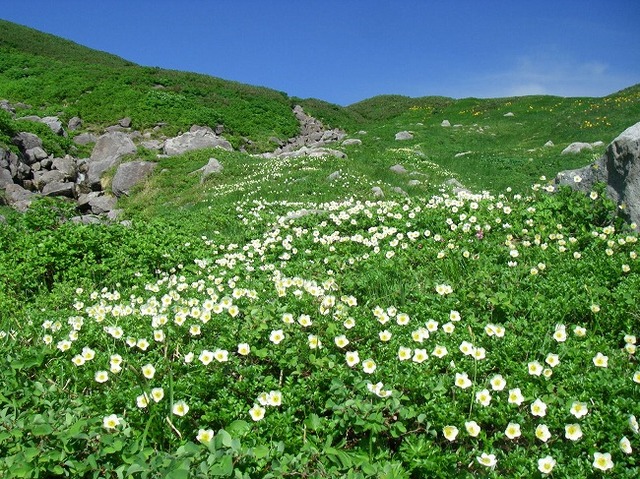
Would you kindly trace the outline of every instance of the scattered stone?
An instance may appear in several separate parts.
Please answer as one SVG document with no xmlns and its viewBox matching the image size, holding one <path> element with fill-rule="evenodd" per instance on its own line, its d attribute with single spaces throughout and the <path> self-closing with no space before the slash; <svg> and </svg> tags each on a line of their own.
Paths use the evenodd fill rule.
<svg viewBox="0 0 640 479">
<path fill-rule="evenodd" d="M 547 141 L 544 145 L 544 147 L 551 147 L 555 146 L 553 142 L 551 140 Z"/>
<path fill-rule="evenodd" d="M 397 164 L 390 167 L 390 171 L 391 171 L 397 174 L 407 174 L 407 169 L 406 171 L 405 167 L 400 164 Z"/>
<path fill-rule="evenodd" d="M 23 212 L 27 210 L 31 203 L 35 194 L 32 192 L 25 189 L 19 185 L 11 183 L 5 187 L 5 197 L 8 204 L 18 211 Z"/>
<path fill-rule="evenodd" d="M 581 152 L 585 150 L 592 150 L 593 148 L 590 143 L 580 142 L 574 142 L 569 144 L 566 148 L 562 150 L 561 155 L 571 154 L 576 154 Z"/>
<path fill-rule="evenodd" d="M 408 140 L 413 139 L 413 134 L 408 131 L 402 131 L 395 134 L 395 140 L 400 141 Z"/>
<path fill-rule="evenodd" d="M 76 216 L 69 218 L 71 222 L 89 225 L 92 224 L 99 224 L 103 223 L 102 219 L 99 216 L 91 214 L 86 215 Z"/>
<path fill-rule="evenodd" d="M 366 135 L 368 132 L 364 130 L 361 130 L 356 133 L 359 135 Z"/>
<path fill-rule="evenodd" d="M 375 198 L 384 198 L 384 193 L 382 189 L 378 186 L 374 186 L 371 190 Z"/>
<path fill-rule="evenodd" d="M 119 165 L 111 184 L 111 188 L 114 195 L 118 198 L 124 195 L 128 196 L 135 185 L 136 185 L 148 178 L 156 167 L 156 163 L 141 161 L 134 161 Z"/>
<path fill-rule="evenodd" d="M 455 159 L 456 158 L 462 157 L 467 155 L 472 154 L 472 151 L 466 151 L 464 152 L 460 152 L 454 155 Z"/>
<path fill-rule="evenodd" d="M 604 154 L 596 161 L 590 165 L 579 169 L 560 172 L 555 179 L 556 184 L 567 185 L 577 190 L 590 193 L 596 183 L 601 182 L 606 184 L 606 193 L 618 206 L 619 213 L 629 221 L 640 225 L 640 121 L 624 131 L 608 145 Z"/>
<path fill-rule="evenodd" d="M 416 179 L 413 179 L 408 182 L 408 186 L 412 187 L 420 185 L 422 183 L 421 181 Z"/>
<path fill-rule="evenodd" d="M 513 117 L 515 116 L 513 112 L 508 112 L 503 115 L 505 117 Z"/>
<path fill-rule="evenodd" d="M 35 187 L 39 190 L 43 191 L 46 185 L 50 183 L 57 183 L 65 181 L 65 176 L 62 172 L 55 170 L 38 170 L 33 172 L 33 183 Z"/>
<path fill-rule="evenodd" d="M 87 201 L 92 213 L 97 215 L 106 214 L 111 210 L 115 209 L 116 205 L 116 198 L 103 195 L 101 196 L 94 197 Z"/>
<path fill-rule="evenodd" d="M 98 138 L 96 135 L 89 133 L 81 133 L 73 138 L 74 143 L 78 144 L 79 145 L 85 145 L 97 142 Z"/>
<path fill-rule="evenodd" d="M 407 197 L 409 196 L 408 193 L 401 188 L 396 186 L 392 188 L 392 191 L 400 195 Z"/>
<path fill-rule="evenodd" d="M 69 131 L 74 131 L 81 127 L 83 122 L 82 123 L 82 119 L 76 116 L 73 116 L 69 121 L 67 127 Z"/>
<path fill-rule="evenodd" d="M 344 146 L 347 146 L 362 145 L 362 141 L 359 139 L 347 139 L 342 142 L 343 147 Z"/>
<path fill-rule="evenodd" d="M 123 118 L 118 121 L 118 125 L 124 128 L 128 128 L 131 126 L 132 120 L 130 117 L 126 117 L 124 118 Z"/>
<path fill-rule="evenodd" d="M 328 181 L 334 181 L 340 178 L 341 176 L 341 171 L 338 170 L 331 173 L 327 178 Z"/>
<path fill-rule="evenodd" d="M 45 124 L 57 135 L 63 136 L 65 132 L 63 128 L 62 123 L 58 117 L 54 116 L 47 117 L 41 118 L 41 122 Z"/>
<path fill-rule="evenodd" d="M 191 173 L 192 174 L 200 173 L 201 175 L 200 182 L 203 183 L 207 177 L 213 174 L 217 174 L 223 172 L 223 165 L 215 158 L 210 158 L 207 164 Z"/>
<path fill-rule="evenodd" d="M 13 184 L 13 177 L 10 171 L 10 170 L 4 168 L 0 168 L 0 189 L 5 188 L 8 184 Z"/>
<path fill-rule="evenodd" d="M 451 127 L 451 125 L 450 121 L 445 119 L 445 120 L 442 121 L 440 125 L 443 127 Z"/>
</svg>

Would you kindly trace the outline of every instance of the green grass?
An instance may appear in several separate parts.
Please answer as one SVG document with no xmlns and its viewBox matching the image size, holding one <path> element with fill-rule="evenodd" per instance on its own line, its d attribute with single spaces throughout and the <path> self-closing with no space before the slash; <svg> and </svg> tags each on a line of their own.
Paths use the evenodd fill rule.
<svg viewBox="0 0 640 479">
<path fill-rule="evenodd" d="M 609 141 L 639 118 L 638 86 L 604 98 L 529 97 L 488 100 L 382 96 L 345 108 L 191 74 L 138 67 L 119 59 L 7 24 L 0 36 L 3 63 L 0 84 L 38 112 L 81 112 L 94 130 L 127 114 L 147 126 L 164 117 L 167 132 L 186 128 L 194 113 L 216 112 L 236 140 L 245 134 L 266 148 L 269 135 L 293 135 L 291 104 L 301 102 L 308 112 L 364 141 L 345 150 L 349 158 L 266 159 L 213 149 L 162 159 L 149 181 L 118 203 L 131 225 L 83 225 L 62 221 L 75 213 L 68 203 L 44 198 L 23 215 L 1 208 L 7 224 L 0 224 L 0 358 L 0 477 L 204 477 L 271 478 L 288 476 L 365 478 L 542 477 L 538 461 L 550 457 L 556 462 L 551 478 L 602 478 L 594 453 L 611 453 L 610 477 L 638 478 L 640 372 L 635 345 L 640 332 L 638 236 L 618 218 L 601 185 L 592 197 L 565 190 L 548 194 L 540 177 L 589 163 L 601 150 L 574 156 L 559 155 L 570 141 Z M 214 156 L 225 166 L 222 172 L 203 181 L 193 173 Z M 53 82 L 78 72 L 73 62 L 92 62 L 65 94 Z M 28 125 L 0 115 L 3 142 Z M 475 193 L 456 196 L 441 183 L 455 177 Z M 38 130 L 49 148 L 70 151 L 70 143 Z M 107 79 L 72 105 L 69 101 L 99 74 Z M 567 439 L 565 427 L 578 423 L 583 437 Z M 521 435 L 510 439 L 505 432 L 510 422 L 520 425 Z M 413 140 L 394 141 L 396 131 L 413 130 Z M 533 414 L 537 399 L 547 405 L 544 417 Z M 27 62 L 29 76 L 17 78 L 19 61 Z M 122 92 L 111 107 L 103 100 L 116 89 Z M 408 175 L 390 173 L 390 165 L 404 164 Z M 496 464 L 482 465 L 482 454 L 495 454 Z M 540 425 L 550 429 L 546 442 L 536 435 Z M 374 185 L 384 190 L 384 199 L 372 198 Z M 498 373 L 507 382 L 503 390 L 494 386 Z M 575 414 L 575 404 L 585 404 L 587 415 Z M 472 385 L 455 382 L 465 372 Z M 462 127 L 440 127 L 444 118 Z M 479 424 L 477 436 L 465 423 Z M 488 406 L 476 399 L 491 394 Z"/>
</svg>

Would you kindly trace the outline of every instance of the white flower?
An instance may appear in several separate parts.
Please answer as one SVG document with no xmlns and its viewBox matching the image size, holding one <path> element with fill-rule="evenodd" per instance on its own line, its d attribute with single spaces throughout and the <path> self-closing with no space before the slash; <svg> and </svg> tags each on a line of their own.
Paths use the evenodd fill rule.
<svg viewBox="0 0 640 479">
<path fill-rule="evenodd" d="M 455 426 L 448 425 L 443 428 L 443 434 L 448 441 L 453 442 L 456 438 L 459 432 L 458 428 Z"/>
<path fill-rule="evenodd" d="M 606 453 L 594 452 L 594 456 L 593 467 L 600 470 L 605 471 L 610 469 L 614 467 L 614 464 L 611 458 L 611 453 Z"/>
<path fill-rule="evenodd" d="M 265 412 L 265 408 L 261 406 L 256 404 L 249 411 L 249 413 L 253 421 L 259 421 L 264 418 Z"/>
<path fill-rule="evenodd" d="M 602 353 L 598 352 L 594 358 L 593 357 L 593 362 L 596 367 L 600 367 L 604 368 L 608 367 L 608 356 L 603 355 Z"/>
<path fill-rule="evenodd" d="M 148 396 L 147 396 L 145 392 L 144 394 L 137 396 L 136 401 L 137 407 L 143 409 L 141 408 L 145 408 L 148 406 L 149 402 Z"/>
<path fill-rule="evenodd" d="M 107 382 L 109 378 L 108 373 L 109 372 L 105 371 L 100 370 L 102 371 L 97 371 L 95 374 L 95 381 L 99 383 L 103 383 Z"/>
<path fill-rule="evenodd" d="M 412 361 L 416 363 L 421 363 L 425 361 L 428 357 L 428 355 L 426 351 L 426 349 L 415 349 Z"/>
<path fill-rule="evenodd" d="M 506 429 L 505 430 L 505 434 L 509 439 L 513 439 L 517 438 L 521 436 L 521 428 L 520 424 L 516 423 L 509 423 Z"/>
<path fill-rule="evenodd" d="M 506 381 L 501 374 L 496 374 L 491 378 L 490 382 L 491 386 L 494 391 L 501 391 L 505 388 L 506 384 Z"/>
<path fill-rule="evenodd" d="M 572 441 L 576 441 L 580 439 L 583 435 L 581 428 L 579 424 L 569 424 L 565 425 L 565 437 L 570 440 Z"/>
<path fill-rule="evenodd" d="M 162 387 L 156 387 L 158 388 L 153 388 L 151 391 L 151 396 L 154 401 L 154 402 L 158 403 L 160 401 L 164 398 L 164 391 Z"/>
<path fill-rule="evenodd" d="M 550 432 L 547 426 L 543 424 L 541 424 L 536 427 L 535 432 L 535 436 L 540 440 L 543 442 L 547 442 L 547 441 L 551 436 Z"/>
<path fill-rule="evenodd" d="M 142 367 L 142 372 L 145 378 L 150 379 L 154 377 L 156 371 L 155 367 L 151 364 L 146 364 L 146 365 Z"/>
<path fill-rule="evenodd" d="M 477 437 L 481 431 L 481 429 L 479 425 L 478 425 L 476 421 L 469 421 L 465 422 L 465 430 L 466 428 L 468 434 L 473 437 Z"/>
<path fill-rule="evenodd" d="M 620 440 L 619 445 L 621 450 L 626 454 L 630 454 L 632 453 L 632 449 L 631 444 L 628 438 L 624 437 Z"/>
<path fill-rule="evenodd" d="M 497 464 L 496 456 L 493 454 L 482 453 L 481 456 L 477 456 L 477 460 L 480 464 L 485 466 L 488 467 L 493 467 Z"/>
<path fill-rule="evenodd" d="M 538 398 L 532 403 L 530 408 L 531 410 L 532 415 L 540 417 L 544 417 L 546 414 L 547 405 L 540 399 Z"/>
<path fill-rule="evenodd" d="M 214 437 L 214 433 L 212 429 L 199 429 L 196 439 L 201 443 L 206 444 L 210 442 L 213 438 Z"/>
<path fill-rule="evenodd" d="M 476 392 L 476 402 L 482 405 L 483 406 L 488 406 L 490 403 L 492 398 L 490 393 L 487 389 L 483 389 L 483 390 Z"/>
<path fill-rule="evenodd" d="M 185 401 L 181 400 L 173 404 L 172 410 L 173 414 L 181 417 L 186 415 L 187 414 L 189 410 L 189 406 L 187 405 Z"/>
<path fill-rule="evenodd" d="M 237 347 L 238 354 L 245 356 L 247 356 L 250 352 L 250 345 L 246 343 L 239 343 Z"/>
<path fill-rule="evenodd" d="M 461 373 L 456 373 L 454 382 L 456 386 L 462 389 L 466 389 L 472 385 L 472 381 L 468 378 L 468 374 L 465 372 Z"/>
<path fill-rule="evenodd" d="M 121 418 L 119 418 L 116 414 L 112 414 L 103 418 L 103 427 L 108 430 L 113 430 L 117 428 L 121 423 Z"/>
<path fill-rule="evenodd" d="M 376 369 L 376 364 L 373 359 L 369 358 L 369 359 L 364 360 L 362 364 L 363 367 L 363 371 L 368 374 L 372 374 Z"/>
<path fill-rule="evenodd" d="M 271 342 L 277 345 L 278 344 L 285 338 L 284 334 L 282 330 L 272 330 L 270 334 L 269 339 Z"/>
<path fill-rule="evenodd" d="M 214 358 L 214 354 L 210 351 L 205 349 L 200 354 L 198 358 L 202 363 L 205 366 L 211 363 Z"/>
<path fill-rule="evenodd" d="M 520 388 L 515 388 L 510 390 L 509 389 L 508 401 L 510 404 L 514 404 L 518 406 L 520 406 L 524 400 L 524 397 L 521 392 Z"/>
<path fill-rule="evenodd" d="M 555 466 L 556 462 L 554 458 L 549 455 L 548 456 L 538 459 L 538 470 L 543 474 L 550 474 Z"/>
<path fill-rule="evenodd" d="M 348 365 L 348 366 L 352 367 L 359 363 L 360 362 L 359 355 L 357 351 L 352 351 L 354 352 L 347 352 L 345 356 L 346 356 L 346 361 Z"/>
<path fill-rule="evenodd" d="M 583 417 L 588 414 L 588 408 L 586 403 L 577 401 L 574 401 L 571 406 L 570 411 L 571 414 L 578 419 L 579 419 Z"/>
<path fill-rule="evenodd" d="M 270 391 L 267 396 L 267 402 L 269 406 L 271 406 L 276 407 L 281 405 L 282 403 L 282 393 L 279 391 Z"/>
</svg>

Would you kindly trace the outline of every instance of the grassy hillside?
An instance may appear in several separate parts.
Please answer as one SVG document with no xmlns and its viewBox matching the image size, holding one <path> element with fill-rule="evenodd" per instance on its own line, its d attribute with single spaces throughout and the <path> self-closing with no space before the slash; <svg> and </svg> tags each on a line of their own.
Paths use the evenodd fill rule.
<svg viewBox="0 0 640 479">
<path fill-rule="evenodd" d="M 45 197 L 24 214 L 6 210 L 0 229 L 0 379 L 0 478 L 276 478 L 283 477 L 412 478 L 555 478 L 640 477 L 640 366 L 636 350 L 640 328 L 638 234 L 617 217 L 600 184 L 589 196 L 553 187 L 539 176 L 586 164 L 605 147 L 575 156 L 559 155 L 570 141 L 608 141 L 640 119 L 640 86 L 602 98 L 527 97 L 484 100 L 384 96 L 343 108 L 317 100 L 292 99 L 283 94 L 198 75 L 143 67 L 5 22 L 0 27 L 0 92 L 10 100 L 31 103 L 30 113 L 80 114 L 95 130 L 128 114 L 141 129 L 166 120 L 165 133 L 186 128 L 198 118 L 224 122 L 237 145 L 245 135 L 266 149 L 269 135 L 292 136 L 297 128 L 289 107 L 296 102 L 332 127 L 343 127 L 363 144 L 343 148 L 349 158 L 265 159 L 243 153 L 209 149 L 161 159 L 142 149 L 137 155 L 160 163 L 148 181 L 119 203 L 129 224 L 82 225 L 65 220 L 76 213 L 68 203 Z M 68 151 L 70 143 L 31 123 L 50 151 Z M 225 169 L 203 181 L 192 173 L 216 156 Z M 0 112 L 0 127 L 5 139 L 28 125 Z M 456 194 L 441 183 L 455 177 L 473 191 Z M 413 140 L 395 141 L 395 132 L 413 131 Z M 407 167 L 407 175 L 389 172 L 398 163 Z M 380 187 L 385 197 L 374 197 L 371 187 Z"/>
<path fill-rule="evenodd" d="M 295 135 L 298 125 L 291 112 L 291 101 L 284 93 L 201 75 L 139 66 L 115 56 L 89 49 L 65 40 L 5 21 L 0 21 L 0 87 L 3 97 L 13 102 L 23 102 L 33 107 L 23 114 L 58 115 L 65 120 L 77 115 L 90 125 L 101 127 L 107 126 L 126 116 L 132 117 L 134 128 L 145 129 L 160 123 L 167 123 L 166 134 L 188 129 L 193 123 L 214 127 L 221 122 L 225 125 L 227 137 L 237 146 L 242 143 L 242 137 L 252 137 L 258 149 L 267 147 L 270 135 L 284 139 Z"/>
</svg>

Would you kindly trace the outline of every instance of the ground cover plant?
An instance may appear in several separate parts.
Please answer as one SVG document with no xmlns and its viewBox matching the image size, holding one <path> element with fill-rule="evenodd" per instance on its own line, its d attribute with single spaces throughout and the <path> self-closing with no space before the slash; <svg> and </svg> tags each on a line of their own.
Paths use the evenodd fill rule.
<svg viewBox="0 0 640 479">
<path fill-rule="evenodd" d="M 550 180 L 559 170 L 588 164 L 601 149 L 574 156 L 559 155 L 569 141 L 609 141 L 639 118 L 638 86 L 601 99 L 529 97 L 496 100 L 381 97 L 343 108 L 315 100 L 290 99 L 272 92 L 243 104 L 250 110 L 270 104 L 274 117 L 256 122 L 225 115 L 249 90 L 198 76 L 135 67 L 124 60 L 45 39 L 45 61 L 21 30 L 0 35 L 2 85 L 28 94 L 34 113 L 63 111 L 71 116 L 55 85 L 37 91 L 14 76 L 22 70 L 50 81 L 70 59 L 92 63 L 109 78 L 101 87 L 134 96 L 152 91 L 185 97 L 189 105 L 207 109 L 216 103 L 195 101 L 206 86 L 219 85 L 210 98 L 227 96 L 221 119 L 267 148 L 273 120 L 281 137 L 296 129 L 288 112 L 293 103 L 364 142 L 344 149 L 349 158 L 264 159 L 235 151 L 204 150 L 162 159 L 151 179 L 118 203 L 130 224 L 81 225 L 67 220 L 76 213 L 68 203 L 44 198 L 23 214 L 2 208 L 6 221 L 0 224 L 0 428 L 0 477 L 174 478 L 375 477 L 385 478 L 462 477 L 638 478 L 640 371 L 636 351 L 640 325 L 638 234 L 620 220 L 600 185 L 587 195 L 556 188 Z M 151 122 L 166 114 L 176 131 L 194 119 L 166 97 L 136 118 Z M 134 111 L 104 109 L 94 100 L 85 111 L 106 124 Z M 27 124 L 0 114 L 0 139 L 4 144 Z M 222 172 L 202 180 L 192 173 L 214 156 L 225 166 Z M 71 152 L 70 141 L 41 132 L 48 147 Z M 441 184 L 454 177 L 470 189 L 457 192 Z M 412 130 L 413 140 L 394 141 L 396 131 Z M 390 166 L 404 164 L 410 175 L 390 174 Z M 28 70 L 16 69 L 18 58 L 29 63 Z M 152 87 L 166 74 L 166 89 Z M 385 197 L 374 198 L 371 188 L 380 187 Z M 31 71 L 39 61 L 51 68 Z"/>
</svg>

